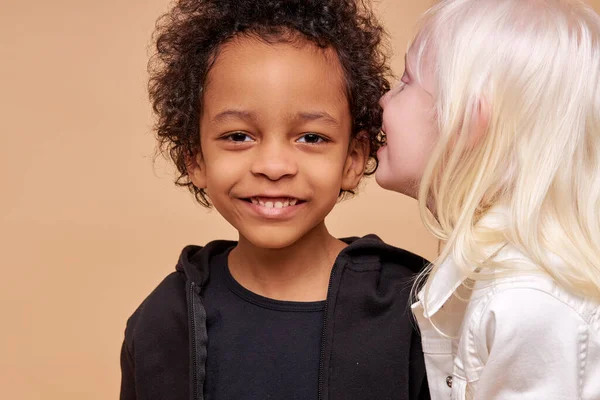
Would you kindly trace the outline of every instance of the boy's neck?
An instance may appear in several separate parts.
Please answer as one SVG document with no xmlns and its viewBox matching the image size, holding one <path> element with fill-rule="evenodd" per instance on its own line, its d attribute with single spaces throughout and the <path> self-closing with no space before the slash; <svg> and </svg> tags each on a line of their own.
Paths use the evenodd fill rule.
<svg viewBox="0 0 600 400">
<path fill-rule="evenodd" d="M 277 249 L 258 248 L 241 236 L 238 245 L 230 252 L 228 260 L 229 269 L 235 280 L 248 290 L 265 297 L 277 300 L 302 302 L 319 301 L 326 299 L 330 275 L 335 260 L 342 249 L 348 245 L 334 237 L 328 232 L 323 222 L 299 240 L 288 247 Z"/>
</svg>

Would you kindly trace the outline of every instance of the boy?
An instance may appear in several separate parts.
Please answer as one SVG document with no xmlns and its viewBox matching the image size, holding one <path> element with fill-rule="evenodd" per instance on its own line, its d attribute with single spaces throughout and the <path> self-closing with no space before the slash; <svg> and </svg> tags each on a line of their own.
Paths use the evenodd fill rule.
<svg viewBox="0 0 600 400">
<path fill-rule="evenodd" d="M 239 232 L 239 242 L 214 241 L 203 248 L 191 245 L 183 250 L 175 273 L 168 276 L 129 318 L 122 353 L 122 399 L 427 399 L 423 354 L 408 309 L 410 279 L 425 263 L 420 257 L 384 244 L 376 236 L 340 241 L 328 233 L 324 220 L 342 194 L 354 191 L 363 175 L 375 170 L 381 115 L 376 101 L 388 88 L 384 58 L 378 48 L 382 32 L 369 11 L 353 1 L 180 0 L 158 23 L 157 52 L 151 72 L 150 95 L 158 119 L 157 132 L 162 148 L 168 151 L 180 171 L 179 184 L 188 186 L 202 205 L 215 207 Z"/>
</svg>

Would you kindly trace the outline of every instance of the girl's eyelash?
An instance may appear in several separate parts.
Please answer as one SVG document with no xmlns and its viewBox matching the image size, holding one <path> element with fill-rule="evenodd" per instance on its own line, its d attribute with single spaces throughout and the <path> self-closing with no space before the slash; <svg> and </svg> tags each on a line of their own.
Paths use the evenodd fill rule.
<svg viewBox="0 0 600 400">
<path fill-rule="evenodd" d="M 408 85 L 404 82 L 400 81 L 391 92 L 391 97 L 392 97 L 398 94 L 403 91 L 403 89 Z"/>
</svg>

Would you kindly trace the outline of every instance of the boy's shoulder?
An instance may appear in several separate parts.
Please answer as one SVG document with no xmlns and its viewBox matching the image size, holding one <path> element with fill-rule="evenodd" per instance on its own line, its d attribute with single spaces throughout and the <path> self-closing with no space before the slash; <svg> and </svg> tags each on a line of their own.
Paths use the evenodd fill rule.
<svg viewBox="0 0 600 400">
<path fill-rule="evenodd" d="M 159 334 L 161 330 L 172 330 L 174 325 L 186 326 L 187 322 L 187 294 L 189 283 L 193 282 L 197 285 L 202 285 L 207 281 L 211 258 L 235 244 L 230 241 L 220 240 L 211 242 L 204 246 L 191 245 L 184 247 L 180 254 L 175 271 L 166 276 L 148 296 L 141 303 L 127 321 L 126 332 L 126 338 L 137 336 L 135 331 L 152 331 Z"/>
<path fill-rule="evenodd" d="M 127 321 L 125 335 L 126 341 L 131 340 L 140 333 L 151 331 L 156 334 L 160 334 L 161 329 L 167 331 L 173 328 L 171 323 L 187 319 L 186 312 L 185 284 L 186 280 L 185 275 L 181 272 L 177 271 L 171 273 L 161 281 L 155 289 L 146 297 L 129 318 Z M 165 317 L 169 320 L 165 322 Z"/>
</svg>

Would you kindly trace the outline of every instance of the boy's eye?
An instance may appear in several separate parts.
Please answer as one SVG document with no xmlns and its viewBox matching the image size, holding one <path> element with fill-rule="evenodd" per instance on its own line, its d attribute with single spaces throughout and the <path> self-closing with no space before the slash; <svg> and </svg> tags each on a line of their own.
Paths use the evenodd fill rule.
<svg viewBox="0 0 600 400">
<path fill-rule="evenodd" d="M 252 138 L 248 135 L 244 133 L 240 132 L 235 132 L 224 136 L 224 139 L 229 141 L 236 142 L 247 142 L 252 141 Z"/>
<path fill-rule="evenodd" d="M 317 134 L 311 133 L 307 133 L 298 139 L 298 142 L 301 143 L 315 144 L 319 143 L 324 142 L 327 140 Z"/>
</svg>

